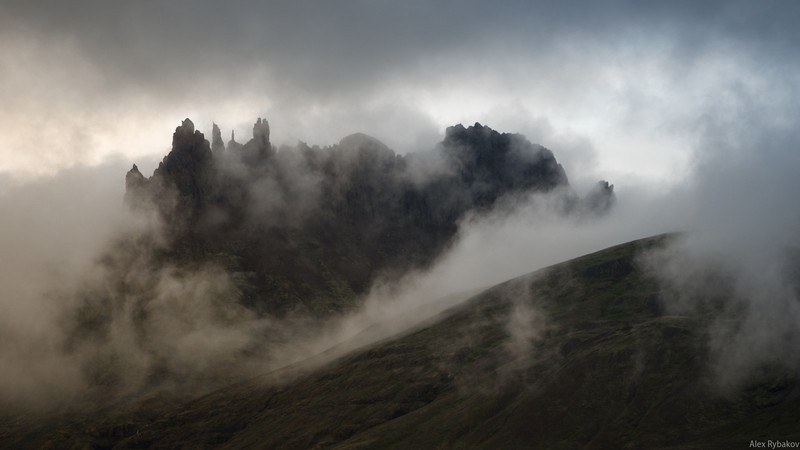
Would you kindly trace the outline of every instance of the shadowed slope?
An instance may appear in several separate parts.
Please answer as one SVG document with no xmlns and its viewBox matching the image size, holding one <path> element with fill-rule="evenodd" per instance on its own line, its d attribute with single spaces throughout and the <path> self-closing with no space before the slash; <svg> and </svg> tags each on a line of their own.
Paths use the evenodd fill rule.
<svg viewBox="0 0 800 450">
<path fill-rule="evenodd" d="M 657 285 L 638 268 L 636 256 L 641 250 L 663 244 L 664 236 L 621 245 L 500 284 L 401 336 L 375 344 L 313 372 L 297 375 L 297 369 L 289 369 L 225 388 L 183 405 L 153 407 L 145 402 L 77 419 L 67 418 L 27 430 L 5 433 L 2 442 L 6 446 L 93 445 L 99 448 L 478 448 L 616 448 L 745 447 L 752 438 L 800 439 L 800 409 L 795 374 L 775 371 L 726 396 L 715 390 L 708 371 L 704 327 L 707 318 L 664 315 Z"/>
</svg>

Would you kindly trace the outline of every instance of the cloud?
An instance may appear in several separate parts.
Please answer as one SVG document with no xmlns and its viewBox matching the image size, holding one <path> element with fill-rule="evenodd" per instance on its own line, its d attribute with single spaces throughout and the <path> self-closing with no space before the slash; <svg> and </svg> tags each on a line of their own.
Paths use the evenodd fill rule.
<svg viewBox="0 0 800 450">
<path fill-rule="evenodd" d="M 661 283 L 665 293 L 665 305 L 672 313 L 693 314 L 711 310 L 714 316 L 708 330 L 711 370 L 724 389 L 739 386 L 760 370 L 770 366 L 793 370 L 800 368 L 800 363 L 792 356 L 800 335 L 800 319 L 797 250 L 800 246 L 796 231 L 800 225 L 800 210 L 792 199 L 800 185 L 795 174 L 800 165 L 798 154 L 800 134 L 788 119 L 800 116 L 795 93 L 787 92 L 788 102 L 761 97 L 746 87 L 740 86 L 732 92 L 727 104 L 709 109 L 703 120 L 695 125 L 702 130 L 697 145 L 694 175 L 680 198 L 685 216 L 686 237 L 673 245 L 648 257 L 647 265 Z"/>
<path fill-rule="evenodd" d="M 119 173 L 127 164 L 114 160 L 98 168 L 77 167 L 60 173 L 57 177 L 30 184 L 12 186 L 0 195 L 0 244 L 4 250 L 0 263 L 0 332 L 3 337 L 0 346 L 0 397 L 1 403 L 30 402 L 32 397 L 39 400 L 73 394 L 71 387 L 82 382 L 76 359 L 62 352 L 63 339 L 57 325 L 65 308 L 73 307 L 72 303 L 58 303 L 53 293 L 74 290 L 80 277 L 93 263 L 95 257 L 111 238 L 115 230 L 126 227 Z"/>
<path fill-rule="evenodd" d="M 685 144 L 684 130 L 676 134 L 662 126 L 682 119 L 693 121 L 697 101 L 725 101 L 707 87 L 759 73 L 768 83 L 761 85 L 763 93 L 773 92 L 771 81 L 791 79 L 797 61 L 792 56 L 800 37 L 790 18 L 797 6 L 788 1 L 767 7 L 746 2 L 673 2 L 663 5 L 641 5 L 635 2 L 506 2 L 491 5 L 479 2 L 347 2 L 334 5 L 302 2 L 142 2 L 111 6 L 94 0 L 67 7 L 57 2 L 35 3 L 12 1 L 3 3 L 0 99 L 4 105 L 0 131 L 11 143 L 3 149 L 3 172 L 51 173 L 75 163 L 97 164 L 108 153 L 123 153 L 129 157 L 164 153 L 159 137 L 169 133 L 174 122 L 190 115 L 203 129 L 232 118 L 266 116 L 276 125 L 275 142 L 293 144 L 297 138 L 326 145 L 355 130 L 375 135 L 399 151 L 410 151 L 426 145 L 449 124 L 479 121 L 499 129 L 522 130 L 517 124 L 547 119 L 555 136 L 578 136 L 590 139 L 601 164 L 620 176 L 642 172 L 641 166 L 651 154 L 664 169 L 650 168 L 646 176 L 664 181 L 681 176 L 687 159 L 674 144 Z M 243 135 L 250 123 L 227 124 Z M 580 145 L 573 162 L 583 159 L 586 146 Z M 504 120 L 502 110 L 518 113 Z M 556 148 L 558 141 L 541 143 Z"/>
</svg>

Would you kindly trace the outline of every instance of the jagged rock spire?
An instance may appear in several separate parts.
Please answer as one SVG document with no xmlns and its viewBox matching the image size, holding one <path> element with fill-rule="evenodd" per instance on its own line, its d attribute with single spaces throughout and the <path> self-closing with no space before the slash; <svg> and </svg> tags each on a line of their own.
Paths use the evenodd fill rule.
<svg viewBox="0 0 800 450">
<path fill-rule="evenodd" d="M 188 118 L 187 118 L 182 121 L 182 122 L 180 126 L 176 128 L 176 132 L 180 130 L 184 131 L 188 134 L 193 134 L 195 130 L 195 127 L 193 122 Z"/>
<path fill-rule="evenodd" d="M 135 208 L 143 204 L 146 199 L 146 192 L 148 181 L 139 170 L 136 164 L 133 164 L 132 168 L 127 173 L 125 179 L 125 202 L 130 206 Z"/>
<path fill-rule="evenodd" d="M 262 163 L 273 155 L 274 151 L 270 142 L 270 130 L 268 121 L 259 117 L 253 127 L 253 138 L 244 145 L 244 158 L 247 163 L 257 165 Z"/>
<path fill-rule="evenodd" d="M 270 129 L 268 121 L 259 117 L 253 127 L 253 138 L 260 148 L 268 148 L 270 145 Z"/>
<path fill-rule="evenodd" d="M 604 180 L 600 180 L 583 200 L 583 212 L 595 215 L 602 215 L 606 213 L 612 208 L 616 201 L 616 197 L 614 193 L 614 185 Z"/>
<path fill-rule="evenodd" d="M 211 188 L 211 178 L 213 174 L 213 156 L 209 143 L 201 132 L 196 130 L 191 120 L 187 119 L 177 128 L 173 136 L 172 149 L 155 170 L 153 177 L 161 184 L 175 188 L 182 201 L 188 204 L 196 204 Z"/>
<path fill-rule="evenodd" d="M 211 148 L 212 152 L 219 154 L 225 150 L 225 146 L 222 139 L 220 129 L 216 123 L 212 123 L 212 139 Z"/>
<path fill-rule="evenodd" d="M 142 184 L 142 182 L 146 181 L 144 176 L 139 170 L 136 164 L 133 164 L 132 168 L 127 172 L 126 177 L 126 191 L 128 191 L 132 188 Z"/>
<path fill-rule="evenodd" d="M 235 141 L 235 134 L 234 130 L 231 130 L 231 138 L 229 142 L 227 144 L 227 148 L 229 152 L 237 152 L 241 150 L 243 146 L 243 145 Z"/>
</svg>

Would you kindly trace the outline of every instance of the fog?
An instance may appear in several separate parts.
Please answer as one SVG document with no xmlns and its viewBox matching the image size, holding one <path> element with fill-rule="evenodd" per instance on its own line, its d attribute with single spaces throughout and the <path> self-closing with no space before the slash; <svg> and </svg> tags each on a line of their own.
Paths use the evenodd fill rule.
<svg viewBox="0 0 800 450">
<path fill-rule="evenodd" d="M 115 232 L 126 227 L 126 209 L 121 201 L 124 189 L 120 186 L 118 172 L 128 165 L 123 161 L 115 161 L 91 168 L 75 168 L 60 173 L 55 177 L 39 182 L 9 188 L 0 197 L 0 240 L 4 255 L 0 261 L 0 284 L 3 290 L 0 305 L 0 327 L 3 337 L 2 341 L 0 383 L 3 400 L 28 401 L 34 398 L 40 400 L 65 391 L 72 395 L 74 386 L 83 383 L 75 361 L 63 352 L 63 337 L 58 323 L 65 308 L 72 308 L 74 304 L 61 304 L 53 294 L 57 291 L 72 291 Z"/>
<path fill-rule="evenodd" d="M 785 123 L 784 117 L 797 117 L 797 110 L 782 111 L 779 115 L 761 115 L 771 106 L 756 104 L 730 121 L 714 119 L 700 141 L 696 175 L 684 195 L 687 234 L 670 247 L 647 256 L 645 264 L 663 284 L 667 310 L 676 314 L 691 314 L 710 307 L 717 313 L 709 331 L 714 377 L 726 388 L 734 387 L 751 377 L 755 370 L 777 366 L 792 370 L 798 370 L 798 360 L 793 356 L 800 328 L 797 250 L 800 244 L 796 231 L 800 225 L 800 210 L 793 199 L 800 186 L 795 173 L 800 164 L 798 157 L 799 136 L 795 127 Z"/>
</svg>

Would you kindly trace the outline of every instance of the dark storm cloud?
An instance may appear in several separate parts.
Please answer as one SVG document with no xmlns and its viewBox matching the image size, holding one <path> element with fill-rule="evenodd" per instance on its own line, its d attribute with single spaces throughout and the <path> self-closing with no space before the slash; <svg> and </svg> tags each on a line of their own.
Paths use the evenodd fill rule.
<svg viewBox="0 0 800 450">
<path fill-rule="evenodd" d="M 564 50 L 561 46 L 644 45 L 654 39 L 668 39 L 672 44 L 670 58 L 689 65 L 709 44 L 719 40 L 732 42 L 738 49 L 775 60 L 791 54 L 800 39 L 794 23 L 799 7 L 792 3 L 772 3 L 767 8 L 751 2 L 608 2 L 500 2 L 306 2 L 187 2 L 15 2 L 5 2 L 4 26 L 54 39 L 74 39 L 110 80 L 108 88 L 129 84 L 174 94 L 194 87 L 197 80 L 213 79 L 219 82 L 218 95 L 226 95 L 257 69 L 270 91 L 284 89 L 331 98 L 366 91 L 388 78 L 411 78 L 437 76 L 426 71 L 429 64 L 456 64 L 466 70 L 475 64 L 482 72 L 488 65 L 541 56 Z M 497 67 L 497 75 L 501 77 L 506 68 Z"/>
<path fill-rule="evenodd" d="M 587 141 L 582 150 L 593 147 L 585 129 L 574 135 L 564 129 L 581 121 L 613 120 L 631 127 L 656 127 L 698 96 L 688 88 L 717 77 L 736 78 L 757 71 L 770 78 L 784 78 L 796 68 L 794 53 L 800 41 L 794 22 L 800 8 L 790 1 L 763 6 L 752 2 L 600 2 L 357 1 L 339 2 L 279 1 L 188 2 L 29 2 L 5 0 L 0 17 L 0 37 L 7 46 L 0 51 L 0 99 L 7 110 L 0 131 L 11 136 L 15 154 L 3 157 L 6 171 L 40 169 L 46 158 L 32 151 L 39 147 L 62 153 L 47 160 L 51 171 L 73 164 L 97 162 L 96 155 L 119 151 L 130 156 L 161 152 L 154 139 L 136 144 L 137 131 L 167 133 L 188 114 L 206 131 L 213 120 L 245 137 L 253 117 L 267 115 L 274 124 L 275 140 L 292 144 L 297 139 L 326 145 L 355 130 L 371 133 L 402 153 L 431 146 L 448 124 L 481 121 L 505 131 L 521 131 L 540 137 L 536 125 L 517 127 L 520 123 L 549 120 L 556 130 L 548 144 Z M 93 137 L 71 161 L 61 136 L 80 132 Z M 24 141 L 40 121 L 56 119 L 62 129 L 34 143 Z M 708 74 L 710 55 L 730 57 L 732 68 Z M 667 91 L 653 101 L 653 84 Z M 595 157 L 583 150 L 571 160 Z"/>
</svg>

